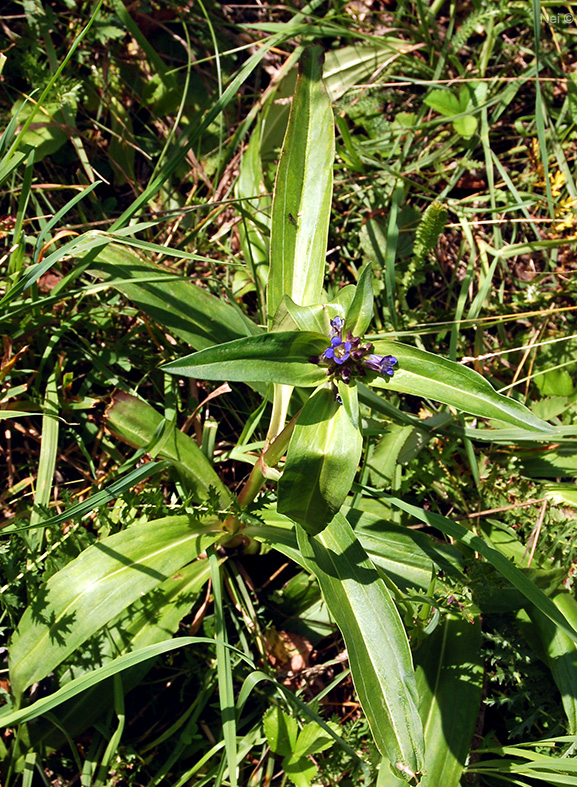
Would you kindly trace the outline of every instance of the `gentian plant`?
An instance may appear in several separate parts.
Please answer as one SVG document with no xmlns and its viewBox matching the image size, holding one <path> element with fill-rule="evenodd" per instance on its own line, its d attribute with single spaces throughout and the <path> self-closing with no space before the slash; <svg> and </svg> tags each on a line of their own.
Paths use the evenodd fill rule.
<svg viewBox="0 0 577 787">
<path fill-rule="evenodd" d="M 543 434 L 551 428 L 517 401 L 498 394 L 484 377 L 454 362 L 385 337 L 364 338 L 373 315 L 372 273 L 369 264 L 361 270 L 356 286 L 346 286 L 329 302 L 322 288 L 332 188 L 333 122 L 330 104 L 321 82 L 321 63 L 317 49 L 305 51 L 278 170 L 272 210 L 270 263 L 266 297 L 268 331 L 206 348 L 163 366 L 166 372 L 202 379 L 258 384 L 274 383 L 273 407 L 266 445 L 238 499 L 243 509 L 254 502 L 270 479 L 278 479 L 276 506 L 267 505 L 258 513 L 268 528 L 243 528 L 240 518 L 230 517 L 225 523 L 234 544 L 240 536 L 267 540 L 282 550 L 281 527 L 295 527 L 299 550 L 297 560 L 317 577 L 328 606 L 344 636 L 359 697 L 385 761 L 381 785 L 397 784 L 397 780 L 433 784 L 433 768 L 428 765 L 416 683 L 409 646 L 401 617 L 388 589 L 345 516 L 363 447 L 363 404 L 378 408 L 383 399 L 370 390 L 397 391 L 424 396 L 478 416 L 496 419 Z M 460 775 L 464 763 L 456 758 L 453 769 Z M 285 418 L 290 409 L 297 411 L 285 427 Z M 478 628 L 472 626 L 468 637 L 478 637 Z M 465 735 L 473 734 L 468 721 Z M 481 688 L 475 677 L 476 693 Z"/>
<path fill-rule="evenodd" d="M 479 417 L 501 421 L 537 439 L 549 437 L 552 428 L 516 400 L 498 394 L 485 378 L 462 365 L 388 337 L 367 335 L 374 312 L 371 265 L 360 270 L 356 284 L 343 287 L 331 301 L 323 290 L 334 159 L 334 118 L 322 81 L 322 56 L 314 47 L 304 51 L 277 173 L 270 224 L 270 255 L 267 272 L 252 270 L 258 294 L 261 324 L 253 323 L 239 310 L 188 282 L 178 282 L 104 233 L 90 235 L 90 271 L 114 284 L 145 312 L 166 326 L 196 351 L 162 366 L 171 375 L 250 384 L 272 407 L 265 443 L 238 495 L 230 491 L 196 443 L 144 401 L 126 393 L 115 394 L 107 415 L 108 429 L 118 438 L 163 461 L 146 463 L 90 500 L 40 525 L 53 525 L 103 504 L 160 469 L 174 468 L 188 508 L 186 513 L 140 522 L 95 543 L 46 581 L 45 593 L 24 612 L 10 646 L 10 674 L 13 705 L 0 715 L 5 727 L 27 722 L 73 698 L 77 704 L 67 710 L 81 728 L 99 704 L 97 683 L 114 676 L 114 702 L 123 714 L 118 676 L 126 667 L 145 666 L 162 652 L 215 640 L 193 637 L 171 639 L 191 598 L 212 580 L 220 699 L 229 785 L 238 785 L 236 720 L 252 687 L 269 677 L 253 664 L 234 711 L 231 662 L 222 602 L 222 565 L 232 548 L 256 551 L 263 545 L 277 549 L 317 578 L 328 609 L 344 637 L 357 694 L 382 757 L 378 787 L 395 787 L 404 783 L 451 787 L 459 785 L 481 703 L 482 669 L 480 615 L 477 609 L 466 620 L 448 610 L 438 628 L 422 626 L 419 670 L 416 674 L 405 625 L 414 625 L 411 597 L 397 587 L 391 565 L 432 609 L 436 605 L 427 588 L 442 566 L 465 584 L 464 555 L 480 554 L 516 588 L 542 621 L 574 643 L 577 633 L 557 605 L 501 552 L 461 525 L 359 482 L 355 485 L 371 412 L 423 425 L 389 403 L 392 391 L 417 395 Z M 361 526 L 369 514 L 356 505 L 358 490 L 452 538 L 450 545 L 398 525 L 392 529 L 377 517 L 370 520 L 373 529 Z M 26 691 L 66 663 L 74 676 L 54 693 L 28 706 Z M 292 753 L 269 728 L 280 715 L 268 717 L 266 733 L 288 763 Z M 419 557 L 419 574 L 394 551 L 401 542 Z M 81 656 L 90 647 L 101 664 L 87 674 Z M 262 128 L 256 128 L 250 141 L 247 158 L 258 144 Z M 436 671 L 433 689 L 423 670 L 432 665 Z M 258 184 L 250 182 L 250 196 L 258 192 Z M 251 244 L 250 226 L 242 243 Z M 246 259 L 259 258 L 256 246 Z M 205 550 L 209 560 L 196 560 Z"/>
</svg>

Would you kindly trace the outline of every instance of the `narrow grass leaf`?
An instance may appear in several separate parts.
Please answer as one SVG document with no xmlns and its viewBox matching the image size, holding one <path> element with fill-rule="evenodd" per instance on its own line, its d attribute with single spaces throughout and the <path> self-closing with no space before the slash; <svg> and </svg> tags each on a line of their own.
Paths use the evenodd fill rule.
<svg viewBox="0 0 577 787">
<path fill-rule="evenodd" d="M 99 0 L 98 4 L 84 28 L 76 38 L 67 54 L 58 68 L 52 76 L 26 119 L 17 135 L 0 163 L 0 186 L 14 168 L 15 157 L 22 159 L 26 156 L 22 151 L 18 152 L 18 148 L 33 121 L 36 114 L 43 106 L 45 100 L 57 83 L 61 75 L 72 57 L 73 54 L 87 34 L 100 11 L 102 0 Z"/>
<path fill-rule="evenodd" d="M 221 568 L 215 552 L 211 547 L 209 554 L 209 560 L 214 601 L 215 633 L 219 700 L 228 769 L 231 787 L 237 787 L 237 764 L 236 723 L 231 652 L 225 647 L 228 642 L 223 601 Z"/>
<path fill-rule="evenodd" d="M 170 462 L 149 462 L 124 476 L 80 503 L 72 506 L 62 513 L 38 522 L 34 527 L 52 527 L 71 520 L 79 519 L 88 513 L 114 501 L 124 492 L 170 466 Z M 30 525 L 19 527 L 11 525 L 2 529 L 3 535 L 24 531 L 30 529 Z"/>
<path fill-rule="evenodd" d="M 214 639 L 203 637 L 180 637 L 145 647 L 117 658 L 111 662 L 70 682 L 52 694 L 37 701 L 27 708 L 6 711 L 0 714 L 0 727 L 10 727 L 33 720 L 108 678 L 125 670 L 163 654 L 180 648 L 198 644 L 214 645 Z M 244 654 L 230 645 L 225 646 L 231 649 L 253 669 L 254 665 Z"/>
<path fill-rule="evenodd" d="M 157 193 L 166 183 L 170 176 L 177 168 L 198 139 L 204 134 L 214 121 L 232 100 L 237 98 L 239 90 L 270 49 L 280 44 L 286 37 L 286 33 L 279 33 L 262 42 L 256 52 L 247 60 L 239 71 L 231 80 L 219 98 L 213 104 L 200 123 L 191 123 L 179 140 L 179 143 L 171 157 L 164 163 L 160 171 L 156 174 L 143 191 L 114 223 L 111 228 L 113 232 L 127 226 L 132 217 L 140 211 Z"/>
</svg>

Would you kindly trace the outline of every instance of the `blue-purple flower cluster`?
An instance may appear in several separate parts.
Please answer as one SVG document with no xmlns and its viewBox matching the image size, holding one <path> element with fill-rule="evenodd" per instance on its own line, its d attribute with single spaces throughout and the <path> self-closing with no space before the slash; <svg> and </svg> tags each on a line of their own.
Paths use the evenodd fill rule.
<svg viewBox="0 0 577 787">
<path fill-rule="evenodd" d="M 393 355 L 381 356 L 373 353 L 373 344 L 369 342 L 362 345 L 360 337 L 354 337 L 349 330 L 344 340 L 342 334 L 344 326 L 344 319 L 337 316 L 331 322 L 331 337 L 329 347 L 319 356 L 310 359 L 313 363 L 328 364 L 327 372 L 328 376 L 336 375 L 346 383 L 356 377 L 364 377 L 368 370 L 390 377 L 395 373 L 393 367 L 397 364 L 397 359 Z"/>
</svg>

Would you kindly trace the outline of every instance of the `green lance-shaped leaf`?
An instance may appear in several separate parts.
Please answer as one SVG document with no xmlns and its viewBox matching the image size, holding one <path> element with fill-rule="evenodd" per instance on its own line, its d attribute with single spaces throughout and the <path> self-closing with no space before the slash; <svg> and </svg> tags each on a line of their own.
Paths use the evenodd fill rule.
<svg viewBox="0 0 577 787">
<path fill-rule="evenodd" d="M 321 47 L 311 47 L 304 50 L 299 66 L 299 73 L 288 124 L 280 158 L 272 209 L 270 264 L 267 305 L 270 324 L 284 296 L 289 295 L 298 305 L 308 305 L 321 301 L 332 194 L 332 172 L 334 157 L 334 122 L 330 101 L 321 80 L 323 61 Z"/>
<path fill-rule="evenodd" d="M 236 305 L 230 304 L 199 287 L 192 281 L 176 278 L 173 271 L 148 261 L 135 251 L 123 245 L 107 242 L 107 236 L 94 233 L 96 240 L 101 236 L 103 247 L 91 262 L 89 272 L 107 281 L 140 308 L 144 313 L 195 349 L 202 349 L 213 345 L 260 332 L 258 326 L 247 318 Z"/>
<path fill-rule="evenodd" d="M 473 370 L 434 354 L 403 344 L 387 340 L 374 341 L 375 352 L 381 355 L 394 355 L 398 361 L 392 377 L 376 377 L 369 383 L 374 386 L 425 397 L 454 407 L 477 416 L 500 420 L 518 426 L 526 427 L 545 432 L 553 430 L 551 426 L 536 416 L 522 404 L 498 393 L 486 379 Z"/>
<path fill-rule="evenodd" d="M 306 387 L 316 387 L 326 379 L 326 370 L 311 361 L 311 357 L 318 356 L 326 349 L 328 342 L 327 336 L 312 332 L 291 331 L 266 334 L 259 336 L 240 339 L 200 351 L 164 365 L 162 369 L 170 373 L 202 379 L 241 382 L 271 382 Z"/>
<path fill-rule="evenodd" d="M 479 618 L 471 622 L 450 614 L 421 645 L 415 653 L 415 664 L 420 716 L 422 720 L 425 742 L 424 775 L 418 787 L 458 787 L 470 747 L 480 708 L 483 676 L 483 660 L 481 654 L 481 628 Z M 401 787 L 406 783 L 393 773 L 384 761 L 377 783 L 378 787 Z"/>
<path fill-rule="evenodd" d="M 481 627 L 479 618 L 472 621 L 449 615 L 425 641 L 415 654 L 415 662 L 420 713 L 423 724 L 425 739 L 425 775 L 421 783 L 422 787 L 458 787 L 471 743 L 480 708 L 483 678 L 483 659 L 481 653 Z"/>
<path fill-rule="evenodd" d="M 352 485 L 362 450 L 362 437 L 359 430 L 354 427 L 345 407 L 338 403 L 331 388 L 322 387 L 310 397 L 299 416 L 288 451 L 285 468 L 278 487 L 278 511 L 299 523 L 309 533 L 313 535 L 322 531 L 341 507 Z"/>
<path fill-rule="evenodd" d="M 181 477 L 187 489 L 198 502 L 208 498 L 210 487 L 216 491 L 223 506 L 229 505 L 232 496 L 204 454 L 192 439 L 165 421 L 165 430 L 154 445 L 154 449 L 157 455 L 171 462 Z M 129 445 L 139 448 L 149 447 L 163 421 L 162 416 L 151 406 L 143 400 L 121 391 L 116 391 L 105 414 L 107 427 L 111 432 Z"/>
<path fill-rule="evenodd" d="M 308 536 L 302 528 L 297 527 L 299 547 L 310 571 L 317 577 L 327 605 L 344 637 L 356 690 L 379 750 L 388 757 L 393 771 L 408 780 L 422 771 L 424 746 L 422 725 L 418 710 L 418 696 L 408 640 L 398 612 L 387 589 L 344 516 L 337 514 L 327 528 L 317 536 Z"/>
<path fill-rule="evenodd" d="M 574 641 L 557 625 L 535 607 L 531 606 L 528 611 L 532 620 L 536 627 L 551 673 L 560 693 L 568 722 L 569 732 L 575 736 L 577 729 L 577 647 Z M 577 602 L 573 596 L 566 592 L 559 592 L 552 599 L 557 608 L 562 612 L 568 622 L 577 630 Z"/>
<path fill-rule="evenodd" d="M 18 697 L 29 686 L 45 677 L 98 630 L 128 606 L 191 561 L 222 533 L 218 523 L 197 525 L 187 516 L 172 516 L 130 527 L 91 546 L 49 579 L 22 616 L 10 648 L 10 673 L 12 689 Z"/>
<path fill-rule="evenodd" d="M 357 285 L 354 291 L 354 297 L 346 315 L 343 334 L 345 335 L 349 331 L 355 336 L 363 336 L 372 320 L 373 312 L 372 267 L 370 262 L 363 267 L 359 276 Z"/>
<path fill-rule="evenodd" d="M 197 560 L 182 568 L 148 593 L 139 598 L 88 640 L 72 659 L 67 660 L 66 677 L 76 678 L 112 661 L 116 657 L 165 640 L 175 634 L 183 617 L 190 611 L 203 587 L 210 579 L 210 568 L 207 560 Z M 79 735 L 96 721 L 98 717 L 108 709 L 113 701 L 113 687 L 111 681 L 95 686 L 65 703 L 59 708 L 58 717 L 60 728 L 56 728 L 51 721 L 44 720 L 34 726 L 34 741 L 37 746 L 41 745 L 56 749 L 66 743 L 61 727 L 72 737 Z M 154 664 L 154 660 L 144 661 L 128 670 L 122 676 L 123 689 L 127 692 L 139 684 Z M 86 651 L 92 654 L 90 662 L 86 660 Z"/>
</svg>

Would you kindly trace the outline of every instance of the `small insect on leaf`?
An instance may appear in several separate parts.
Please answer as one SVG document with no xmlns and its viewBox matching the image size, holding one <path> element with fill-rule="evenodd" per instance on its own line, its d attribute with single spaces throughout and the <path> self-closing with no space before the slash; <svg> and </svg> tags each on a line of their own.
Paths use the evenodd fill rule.
<svg viewBox="0 0 577 787">
<path fill-rule="evenodd" d="M 291 224 L 296 227 L 297 225 L 297 223 L 292 213 L 290 211 L 288 214 L 288 218 Z"/>
</svg>

